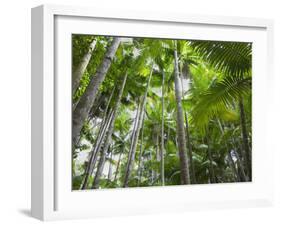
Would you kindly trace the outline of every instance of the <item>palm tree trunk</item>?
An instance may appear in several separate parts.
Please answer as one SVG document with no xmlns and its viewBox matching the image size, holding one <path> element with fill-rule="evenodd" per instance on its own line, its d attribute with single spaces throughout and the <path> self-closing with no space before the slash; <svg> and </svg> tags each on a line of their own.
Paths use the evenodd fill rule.
<svg viewBox="0 0 281 226">
<path fill-rule="evenodd" d="M 87 166 L 85 174 L 83 183 L 81 187 L 81 189 L 86 189 L 88 184 L 89 176 L 92 175 L 94 169 L 99 155 L 102 144 L 106 136 L 106 132 L 109 126 L 110 122 L 112 118 L 113 113 L 111 110 L 108 115 L 104 117 L 104 123 L 101 125 L 98 136 L 96 139 L 95 143 L 91 151 L 91 154 L 88 166 Z"/>
<path fill-rule="evenodd" d="M 119 173 L 119 169 L 122 156 L 123 153 L 125 148 L 125 143 L 124 146 L 122 150 L 119 155 L 117 166 L 115 172 L 114 181 L 116 181 L 118 173 Z"/>
<path fill-rule="evenodd" d="M 162 70 L 162 95 L 161 99 L 162 103 L 162 109 L 161 126 L 161 185 L 164 186 L 165 184 L 165 173 L 164 156 L 164 85 L 165 77 L 164 70 Z"/>
<path fill-rule="evenodd" d="M 187 113 L 185 113 L 185 119 L 186 129 L 186 133 L 188 149 L 190 168 L 191 173 L 192 183 L 195 184 L 197 183 L 197 181 L 195 173 L 195 168 L 193 162 L 193 155 L 192 146 L 190 140 L 189 130 L 188 119 Z"/>
<path fill-rule="evenodd" d="M 92 42 L 91 42 L 87 52 L 86 53 L 83 57 L 81 61 L 73 73 L 72 80 L 72 92 L 74 95 L 74 93 L 78 87 L 81 79 L 86 69 L 91 58 L 93 52 L 95 48 L 97 42 L 96 39 L 93 39 Z"/>
<path fill-rule="evenodd" d="M 144 117 L 144 111 L 146 103 L 146 99 L 152 75 L 153 69 L 153 64 L 151 70 L 147 84 L 145 93 L 142 99 L 141 108 L 139 113 L 139 117 L 137 123 L 134 140 L 132 142 L 130 155 L 129 156 L 124 180 L 123 187 L 128 187 L 129 178 L 131 174 L 131 170 L 132 171 L 135 158 L 135 154 L 138 141 L 139 134 L 142 121 Z"/>
<path fill-rule="evenodd" d="M 137 109 L 135 117 L 134 124 L 131 137 L 131 143 L 130 148 L 128 154 L 128 159 L 129 159 L 131 154 L 134 141 L 136 133 L 136 131 L 139 119 L 141 104 L 141 102 L 138 97 L 138 102 Z"/>
<path fill-rule="evenodd" d="M 106 152 L 109 147 L 111 143 L 113 130 L 117 112 L 119 107 L 124 89 L 126 83 L 127 77 L 127 73 L 126 73 L 123 79 L 123 81 L 118 94 L 117 98 L 116 103 L 113 110 L 113 115 L 107 132 L 106 139 L 104 143 L 104 146 L 101 152 L 101 154 L 99 162 L 97 169 L 96 175 L 93 183 L 92 188 L 96 189 L 99 185 L 100 178 L 102 174 L 104 166 L 106 156 Z"/>
<path fill-rule="evenodd" d="M 244 105 L 242 98 L 239 100 L 240 118 L 241 126 L 242 130 L 243 146 L 245 154 L 245 166 L 247 170 L 247 172 L 250 182 L 252 177 L 251 168 L 251 155 L 248 140 L 248 138 L 246 126 L 246 118 L 245 114 Z"/>
<path fill-rule="evenodd" d="M 86 120 L 96 98 L 97 92 L 98 94 L 98 89 L 100 85 L 103 81 L 110 66 L 114 56 L 120 43 L 121 38 L 114 38 L 110 46 L 107 51 L 101 64 L 97 70 L 96 74 L 92 78 L 85 92 L 82 96 L 73 113 L 73 117 L 72 122 L 73 120 L 72 137 L 72 146 L 75 146 L 79 138 L 82 127 L 85 121 Z"/>
<path fill-rule="evenodd" d="M 174 51 L 174 58 L 175 70 L 174 77 L 175 89 L 175 93 L 177 108 L 177 130 L 178 140 L 179 146 L 178 144 L 180 162 L 181 174 L 181 178 L 182 184 L 190 184 L 190 180 L 189 167 L 186 149 L 186 142 L 185 135 L 184 122 L 182 105 L 181 100 L 182 96 L 180 90 L 179 72 L 178 63 L 177 47 L 177 43 L 178 42 L 174 41 L 175 46 Z"/>
<path fill-rule="evenodd" d="M 105 137 L 105 132 L 109 122 L 108 117 L 109 115 L 109 119 L 111 118 L 111 114 L 107 114 L 108 109 L 114 93 L 115 87 L 114 87 L 108 100 L 107 105 L 104 111 L 104 116 L 96 139 L 92 149 L 90 153 L 89 163 L 88 164 L 84 174 L 84 179 L 82 184 L 81 189 L 86 189 L 89 177 L 91 175 L 97 160 L 98 154 L 101 144 L 103 141 Z"/>
<path fill-rule="evenodd" d="M 109 161 L 110 159 L 109 164 L 108 177 L 108 181 L 110 181 L 112 176 L 112 165 L 111 160 L 112 162 L 113 151 L 111 150 L 110 155 L 110 157 Z"/>
<path fill-rule="evenodd" d="M 142 169 L 142 159 L 143 149 L 143 145 L 144 129 L 144 119 L 142 123 L 141 134 L 141 140 L 139 154 L 138 170 L 138 187 L 141 183 Z"/>
<path fill-rule="evenodd" d="M 131 137 L 131 143 L 130 148 L 128 154 L 128 162 L 130 162 L 131 155 L 132 149 L 136 134 L 136 131 L 139 119 L 140 112 L 141 106 L 141 102 L 139 98 L 138 99 L 138 103 L 136 112 L 134 122 L 134 124 Z"/>
<path fill-rule="evenodd" d="M 186 133 L 187 147 L 189 162 L 190 165 L 191 181 L 194 185 L 195 184 L 197 183 L 195 174 L 195 170 L 193 162 L 192 153 L 192 146 L 191 146 L 189 130 L 188 119 L 187 112 L 184 112 L 185 120 Z M 184 98 L 184 89 L 183 80 L 184 74 L 182 70 L 181 68 L 181 70 L 180 76 L 181 80 L 182 98 Z M 187 69 L 188 71 L 188 67 L 187 63 L 185 63 L 185 67 L 187 67 L 186 71 Z M 188 77 L 188 73 L 186 72 L 185 71 L 185 76 Z"/>
<path fill-rule="evenodd" d="M 154 171 L 152 168 L 150 171 L 150 185 L 151 187 L 154 183 Z M 152 150 L 150 150 L 149 159 L 150 163 L 152 163 L 153 158 L 152 154 Z"/>
</svg>

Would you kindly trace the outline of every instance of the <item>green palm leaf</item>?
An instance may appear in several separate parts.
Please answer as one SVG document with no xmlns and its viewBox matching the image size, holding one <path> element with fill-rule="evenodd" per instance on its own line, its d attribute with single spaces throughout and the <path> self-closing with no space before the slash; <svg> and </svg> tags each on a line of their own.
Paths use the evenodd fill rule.
<svg viewBox="0 0 281 226">
<path fill-rule="evenodd" d="M 233 103 L 243 96 L 249 94 L 251 91 L 251 78 L 244 78 L 241 76 L 226 76 L 223 80 L 213 83 L 202 95 L 199 99 L 197 103 L 192 110 L 191 114 L 192 116 L 192 120 L 198 127 L 202 129 L 206 126 L 210 119 L 214 117 L 219 115 L 223 111 L 233 108 Z"/>
<path fill-rule="evenodd" d="M 251 73 L 252 57 L 252 44 L 250 43 L 235 42 L 201 41 L 191 41 L 190 44 L 194 49 L 202 58 L 210 63 L 214 68 L 223 72 L 228 75 L 245 75 Z"/>
</svg>

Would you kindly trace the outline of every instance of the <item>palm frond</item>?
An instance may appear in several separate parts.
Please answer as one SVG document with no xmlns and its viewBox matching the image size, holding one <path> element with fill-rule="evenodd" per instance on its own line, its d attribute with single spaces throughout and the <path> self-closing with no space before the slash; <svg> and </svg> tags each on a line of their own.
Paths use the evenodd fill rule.
<svg viewBox="0 0 281 226">
<path fill-rule="evenodd" d="M 194 49 L 201 57 L 207 61 L 215 68 L 223 72 L 228 75 L 233 75 L 231 76 L 248 74 L 251 72 L 252 58 L 252 44 L 250 43 L 235 42 L 201 41 L 190 41 L 190 46 L 194 48 Z"/>
<path fill-rule="evenodd" d="M 197 103 L 193 108 L 191 112 L 192 117 L 191 119 L 199 128 L 203 129 L 208 123 L 210 119 L 216 116 L 220 115 L 221 112 L 233 108 L 233 103 L 237 101 L 242 96 L 249 94 L 251 91 L 251 78 L 244 78 L 241 76 L 226 76 L 223 80 L 215 82 L 205 91 L 199 99 Z"/>
</svg>

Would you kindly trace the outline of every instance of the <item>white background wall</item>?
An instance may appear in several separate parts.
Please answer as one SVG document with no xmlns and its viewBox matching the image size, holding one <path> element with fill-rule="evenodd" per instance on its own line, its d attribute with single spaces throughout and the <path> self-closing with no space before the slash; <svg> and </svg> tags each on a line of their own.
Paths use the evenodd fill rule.
<svg viewBox="0 0 281 226">
<path fill-rule="evenodd" d="M 275 43 L 274 47 L 275 53 L 275 104 L 272 109 L 271 128 L 274 132 L 270 140 L 278 147 L 281 136 L 280 130 L 281 100 L 281 85 L 280 72 L 281 50 L 280 46 L 281 34 L 281 15 L 278 0 L 235 0 L 231 1 L 223 0 L 171 0 L 167 1 L 145 0 L 138 1 L 128 0 L 82 0 L 78 1 L 72 0 L 43 1 L 29 0 L 10 0 L 1 2 L 0 15 L 1 30 L 0 41 L 0 61 L 1 65 L 0 76 L 0 147 L 1 151 L 0 160 L 0 225 L 37 225 L 43 223 L 29 216 L 30 200 L 30 82 L 30 8 L 45 3 L 49 3 L 92 6 L 90 7 L 125 9 L 161 11 L 199 14 L 240 16 L 270 18 L 275 19 Z M 266 208 L 202 211 L 173 214 L 151 215 L 88 220 L 51 222 L 50 225 L 115 225 L 180 225 L 246 225 L 281 225 L 281 200 L 280 196 L 281 186 L 281 158 L 280 151 L 276 147 L 275 158 L 275 171 L 273 175 L 275 179 L 276 201 L 274 207 Z"/>
</svg>

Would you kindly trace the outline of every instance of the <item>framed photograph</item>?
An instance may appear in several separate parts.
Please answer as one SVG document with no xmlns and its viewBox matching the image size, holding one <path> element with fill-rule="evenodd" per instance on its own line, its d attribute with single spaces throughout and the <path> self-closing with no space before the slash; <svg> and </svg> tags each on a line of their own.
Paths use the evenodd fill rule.
<svg viewBox="0 0 281 226">
<path fill-rule="evenodd" d="M 65 6 L 44 5 L 32 9 L 32 216 L 44 220 L 48 220 L 182 211 L 199 209 L 245 207 L 271 205 L 273 200 L 272 170 L 272 151 L 267 141 L 267 109 L 273 77 L 272 72 L 272 21 L 263 19 L 186 15 L 166 13 L 126 12 Z"/>
</svg>

